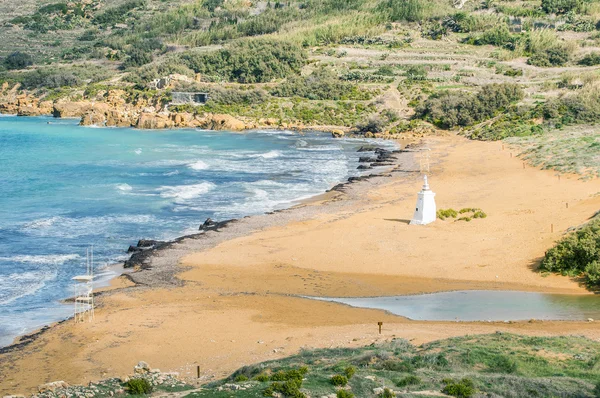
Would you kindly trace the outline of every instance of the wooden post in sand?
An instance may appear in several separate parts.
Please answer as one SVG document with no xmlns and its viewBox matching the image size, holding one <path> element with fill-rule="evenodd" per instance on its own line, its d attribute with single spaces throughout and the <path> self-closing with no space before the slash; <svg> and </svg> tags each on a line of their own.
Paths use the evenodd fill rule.
<svg viewBox="0 0 600 398">
<path fill-rule="evenodd" d="M 551 233 L 555 232 L 554 231 L 554 227 L 552 223 L 551 225 Z"/>
<path fill-rule="evenodd" d="M 382 328 L 383 322 L 378 322 L 379 332 L 380 335 L 382 332 Z"/>
<path fill-rule="evenodd" d="M 566 204 L 566 207 L 568 210 L 569 206 L 568 201 Z"/>
<path fill-rule="evenodd" d="M 199 380 L 200 376 L 200 367 L 198 364 L 197 369 L 197 377 Z"/>
</svg>

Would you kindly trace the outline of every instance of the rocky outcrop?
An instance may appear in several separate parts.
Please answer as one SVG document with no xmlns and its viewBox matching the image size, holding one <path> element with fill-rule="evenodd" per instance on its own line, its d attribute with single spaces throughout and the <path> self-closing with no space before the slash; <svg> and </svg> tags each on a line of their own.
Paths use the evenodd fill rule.
<svg viewBox="0 0 600 398">
<path fill-rule="evenodd" d="M 18 92 L 19 85 L 17 85 L 12 88 L 5 82 L 0 88 L 0 113 L 9 114 L 16 114 L 22 116 L 33 116 L 48 115 L 52 114 L 53 106 L 52 101 L 42 101 L 38 98 L 26 92 Z"/>
<path fill-rule="evenodd" d="M 52 114 L 58 118 L 80 118 L 90 111 L 93 107 L 92 103 L 87 101 L 79 101 L 75 102 L 71 101 L 59 101 L 54 103 L 53 110 Z"/>
</svg>

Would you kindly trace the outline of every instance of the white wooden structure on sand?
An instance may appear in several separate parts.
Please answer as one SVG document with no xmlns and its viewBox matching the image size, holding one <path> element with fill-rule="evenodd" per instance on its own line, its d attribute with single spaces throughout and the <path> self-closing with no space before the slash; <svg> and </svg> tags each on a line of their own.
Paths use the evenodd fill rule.
<svg viewBox="0 0 600 398">
<path fill-rule="evenodd" d="M 425 225 L 435 221 L 437 217 L 437 212 L 435 200 L 435 193 L 430 190 L 426 174 L 424 177 L 424 184 L 421 191 L 419 192 L 416 206 L 414 214 L 410 224 L 413 225 Z"/>
<path fill-rule="evenodd" d="M 71 279 L 77 282 L 76 289 L 76 294 L 74 303 L 75 307 L 74 312 L 74 318 L 76 322 L 82 322 L 86 320 L 90 322 L 95 318 L 94 307 L 93 284 L 94 275 L 93 256 L 93 246 L 90 251 L 86 249 L 86 274 L 76 276 Z"/>
</svg>

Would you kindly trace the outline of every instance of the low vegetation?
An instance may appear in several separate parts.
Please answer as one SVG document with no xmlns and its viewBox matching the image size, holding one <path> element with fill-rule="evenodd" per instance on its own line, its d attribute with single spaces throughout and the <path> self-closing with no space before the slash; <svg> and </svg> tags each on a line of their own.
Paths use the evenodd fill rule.
<svg viewBox="0 0 600 398">
<path fill-rule="evenodd" d="M 187 397 L 252 397 L 273 396 L 278 393 L 285 397 L 322 396 L 333 394 L 340 398 L 355 397 L 367 398 L 389 396 L 404 397 L 419 396 L 418 391 L 435 391 L 456 397 L 493 396 L 528 397 L 551 396 L 594 396 L 600 376 L 600 343 L 578 337 L 534 337 L 500 333 L 488 335 L 458 337 L 426 344 L 417 347 L 402 339 L 360 348 L 345 348 L 306 350 L 295 356 L 242 368 L 228 379 L 205 385 L 202 391 L 190 393 Z M 244 374 L 249 380 L 232 385 L 238 374 Z M 350 365 L 356 369 L 352 377 L 347 378 L 346 370 Z"/>
<path fill-rule="evenodd" d="M 596 218 L 577 230 L 569 234 L 557 243 L 556 246 L 547 251 L 540 265 L 540 270 L 575 277 L 581 277 L 590 288 L 595 289 L 600 288 L 600 218 Z"/>
<path fill-rule="evenodd" d="M 437 218 L 441 220 L 445 220 L 449 218 L 457 219 L 455 221 L 464 221 L 469 222 L 473 219 L 486 218 L 487 214 L 478 208 L 464 208 L 458 211 L 451 208 L 447 209 L 439 209 L 437 212 Z"/>
</svg>

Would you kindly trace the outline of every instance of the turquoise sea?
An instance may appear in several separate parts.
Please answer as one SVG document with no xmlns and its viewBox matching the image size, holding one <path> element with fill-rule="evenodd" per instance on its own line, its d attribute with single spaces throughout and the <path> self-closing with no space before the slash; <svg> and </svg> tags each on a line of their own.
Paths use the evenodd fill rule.
<svg viewBox="0 0 600 398">
<path fill-rule="evenodd" d="M 166 240 L 197 231 L 199 225 L 208 217 L 217 221 L 251 215 L 288 207 L 296 201 L 319 194 L 352 176 L 359 175 L 357 149 L 367 141 L 346 139 L 335 140 L 322 133 L 301 134 L 283 131 L 255 131 L 243 133 L 184 130 L 150 131 L 119 128 L 88 128 L 78 126 L 76 120 L 0 116 L 0 346 L 9 344 L 15 336 L 70 315 L 73 308 L 58 301 L 73 294 L 72 276 L 85 272 L 85 249 L 94 244 L 97 267 L 127 259 L 126 248 L 141 238 Z M 390 142 L 378 142 L 381 147 L 394 147 Z M 109 278 L 111 273 L 104 271 L 103 277 Z"/>
</svg>

